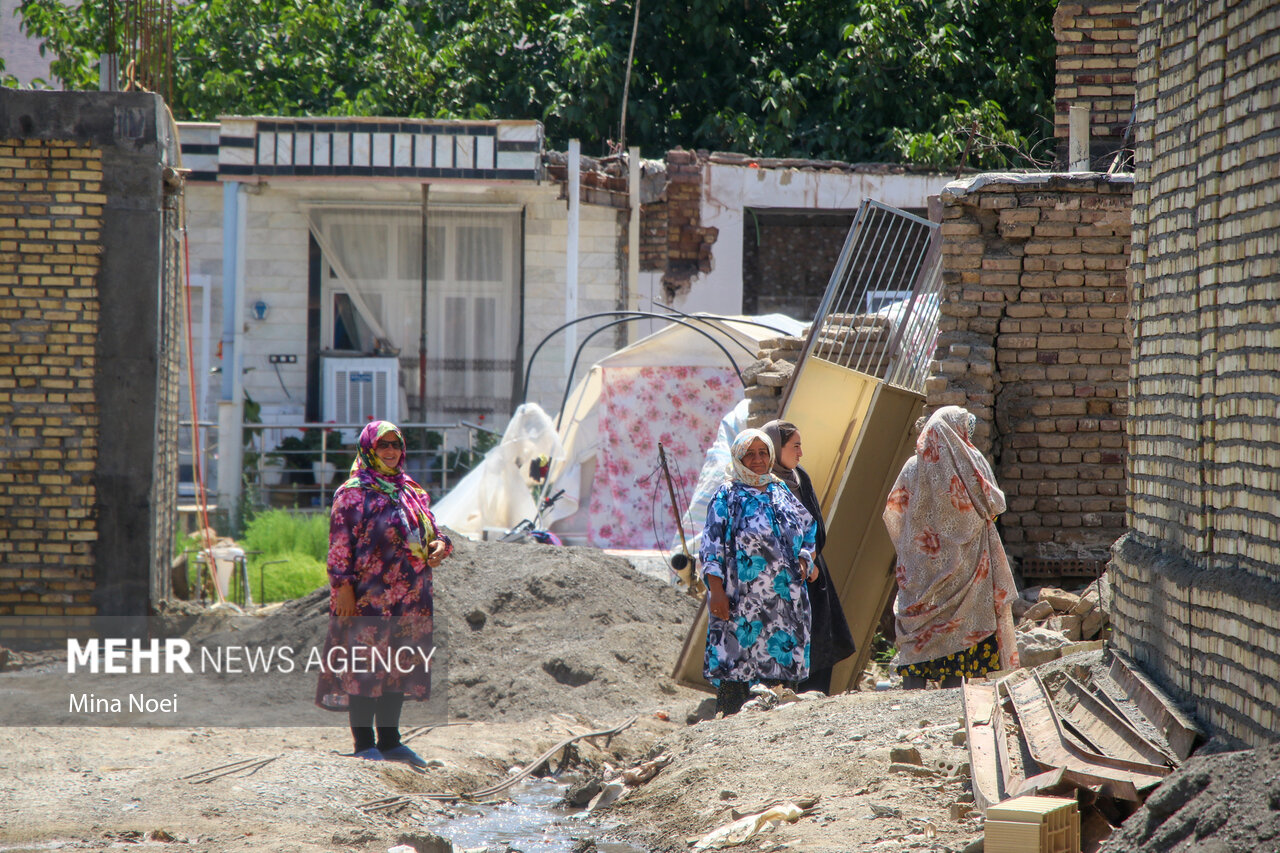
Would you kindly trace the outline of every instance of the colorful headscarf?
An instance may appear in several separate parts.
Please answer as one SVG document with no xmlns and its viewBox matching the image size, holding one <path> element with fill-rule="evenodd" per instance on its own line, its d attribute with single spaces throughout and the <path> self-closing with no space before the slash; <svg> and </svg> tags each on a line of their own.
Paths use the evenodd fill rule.
<svg viewBox="0 0 1280 853">
<path fill-rule="evenodd" d="M 971 442 L 976 417 L 959 406 L 946 406 L 930 415 L 916 443 L 916 454 L 907 461 L 889 495 L 883 518 L 897 553 L 896 575 L 899 589 L 895 606 L 899 666 L 937 659 L 966 649 L 994 633 L 999 645 L 1002 669 L 1017 667 L 1018 657 L 1011 612 L 1012 598 L 1018 594 L 994 521 L 1007 505 L 987 458 Z"/>
<path fill-rule="evenodd" d="M 795 469 L 786 467 L 781 460 L 781 450 L 785 445 L 798 430 L 795 425 L 785 421 L 775 419 L 763 425 L 761 429 L 770 439 L 774 446 L 776 459 L 772 467 L 772 473 L 789 487 L 794 493 L 800 489 L 800 481 Z"/>
<path fill-rule="evenodd" d="M 405 459 L 403 435 L 393 423 L 386 421 L 372 421 L 364 427 L 359 438 L 357 454 L 348 479 L 339 489 L 362 488 L 380 492 L 390 498 L 397 505 L 399 525 L 411 552 L 425 561 L 429 546 L 438 537 L 429 511 L 430 499 L 426 490 L 410 477 L 404 470 Z M 376 442 L 386 436 L 392 436 L 400 440 L 402 450 L 399 462 L 395 469 L 389 468 L 375 452 Z"/>
<path fill-rule="evenodd" d="M 758 488 L 766 486 L 770 483 L 778 480 L 770 470 L 763 474 L 756 474 L 744 465 L 741 461 L 751 443 L 756 439 L 762 440 L 769 453 L 770 469 L 772 469 L 776 459 L 773 443 L 767 434 L 757 429 L 746 429 L 739 433 L 733 442 L 731 449 L 731 476 L 735 481 Z"/>
</svg>

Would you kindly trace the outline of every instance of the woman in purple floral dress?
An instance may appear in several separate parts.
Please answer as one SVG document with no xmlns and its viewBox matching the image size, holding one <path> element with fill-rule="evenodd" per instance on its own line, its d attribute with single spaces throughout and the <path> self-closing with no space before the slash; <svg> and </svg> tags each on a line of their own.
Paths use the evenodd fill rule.
<svg viewBox="0 0 1280 853">
<path fill-rule="evenodd" d="M 394 760 L 425 767 L 423 759 L 400 742 L 399 719 L 404 698 L 422 701 L 429 699 L 433 624 L 432 571 L 452 550 L 450 539 L 437 531 L 426 491 L 404 472 L 404 438 L 393 423 L 375 420 L 364 427 L 350 478 L 336 491 L 332 508 L 328 568 L 330 583 L 330 624 L 324 651 L 325 665 L 317 685 L 316 704 L 333 711 L 348 710 L 356 757 L 377 760 Z"/>
</svg>

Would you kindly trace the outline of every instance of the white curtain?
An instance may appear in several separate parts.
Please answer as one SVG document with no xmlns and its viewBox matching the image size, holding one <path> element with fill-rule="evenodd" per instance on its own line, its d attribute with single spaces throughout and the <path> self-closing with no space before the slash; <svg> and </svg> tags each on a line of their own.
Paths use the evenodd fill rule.
<svg viewBox="0 0 1280 853">
<path fill-rule="evenodd" d="M 519 219 L 517 211 L 431 206 L 428 219 L 428 327 L 427 396 L 429 413 L 451 421 L 493 415 L 506 416 L 511 407 L 519 326 Z M 307 210 L 308 223 L 324 257 L 326 334 L 321 337 L 324 347 L 335 348 L 340 327 L 351 350 L 397 352 L 410 375 L 405 387 L 416 396 L 421 309 L 422 232 L 419 208 L 357 208 L 320 206 Z"/>
</svg>

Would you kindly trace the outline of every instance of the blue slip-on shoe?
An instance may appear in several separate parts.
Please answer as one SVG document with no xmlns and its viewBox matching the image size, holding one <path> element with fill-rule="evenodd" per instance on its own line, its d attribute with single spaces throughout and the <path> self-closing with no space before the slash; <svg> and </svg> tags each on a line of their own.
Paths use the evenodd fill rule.
<svg viewBox="0 0 1280 853">
<path fill-rule="evenodd" d="M 362 758 L 362 759 L 379 761 L 384 760 L 383 754 L 375 747 L 371 747 L 361 751 L 353 753 L 353 757 Z"/>
<path fill-rule="evenodd" d="M 383 750 L 379 753 L 384 760 L 395 761 L 409 764 L 414 767 L 423 768 L 427 767 L 428 763 L 411 749 L 405 745 L 402 744 L 387 750 Z"/>
</svg>

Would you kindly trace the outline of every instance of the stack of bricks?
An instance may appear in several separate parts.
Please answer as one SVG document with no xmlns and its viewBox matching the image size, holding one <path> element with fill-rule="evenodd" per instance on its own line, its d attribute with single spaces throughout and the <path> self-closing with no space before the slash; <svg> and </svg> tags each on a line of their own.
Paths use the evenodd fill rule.
<svg viewBox="0 0 1280 853">
<path fill-rule="evenodd" d="M 95 611 L 91 599 L 96 538 L 94 471 L 96 466 L 98 426 L 94 394 L 95 342 L 99 307 L 96 286 L 105 195 L 101 194 L 102 152 L 79 142 L 0 139 L 0 640 L 52 638 L 89 627 Z"/>
<path fill-rule="evenodd" d="M 1103 554 L 1124 530 L 1125 490 L 1125 421 L 1130 342 L 1126 327 L 1131 183 L 1126 177 L 1044 175 L 980 177 L 950 184 L 943 193 L 943 291 L 934 372 L 926 384 L 927 406 L 962 405 L 978 416 L 975 444 L 993 459 L 995 472 L 1009 503 L 999 528 L 1012 557 L 1064 558 Z"/>
<path fill-rule="evenodd" d="M 746 384 L 744 393 L 748 403 L 748 427 L 757 428 L 779 416 L 783 397 L 798 364 L 805 344 L 805 337 L 782 337 L 774 339 L 768 339 L 761 342 L 757 360 L 743 371 L 743 378 Z"/>
<path fill-rule="evenodd" d="M 1280 73 L 1280 8 L 1271 3 L 1178 0 L 1142 9 L 1138 44 L 1136 160 L 1132 267 L 1134 351 L 1129 446 L 1130 534 L 1114 549 L 1114 642 L 1180 698 L 1193 700 L 1198 716 L 1212 728 L 1255 746 L 1274 741 L 1280 717 L 1280 475 L 1280 353 L 1275 345 L 1280 329 L 1275 307 L 1280 276 L 1280 188 L 1275 175 L 1280 139 L 1272 132 Z"/>
<path fill-rule="evenodd" d="M 1095 168 L 1107 169 L 1111 162 L 1099 162 L 1123 147 L 1125 132 L 1133 113 L 1134 95 L 1134 70 L 1137 64 L 1137 0 L 1120 0 L 1106 3 L 1061 2 L 1053 16 L 1057 45 L 1055 99 L 1055 133 L 1064 164 L 1069 133 L 1069 108 L 1074 104 L 1090 108 L 1090 139 Z"/>
</svg>

